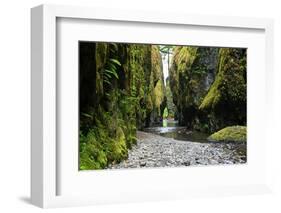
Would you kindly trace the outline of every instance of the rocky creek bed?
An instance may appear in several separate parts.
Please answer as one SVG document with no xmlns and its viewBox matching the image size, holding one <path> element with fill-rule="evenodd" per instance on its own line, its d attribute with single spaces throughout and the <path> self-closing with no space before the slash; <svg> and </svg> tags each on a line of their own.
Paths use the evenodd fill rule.
<svg viewBox="0 0 281 213">
<path fill-rule="evenodd" d="M 123 161 L 118 164 L 113 164 L 106 167 L 109 169 L 132 168 L 151 167 L 177 167 L 181 166 L 204 165 L 231 164 L 237 164 L 246 163 L 246 144 L 241 143 L 237 144 L 233 143 L 202 143 L 186 141 L 177 140 L 146 132 L 138 131 L 137 134 L 137 144 L 132 147 L 128 154 L 128 159 Z"/>
</svg>

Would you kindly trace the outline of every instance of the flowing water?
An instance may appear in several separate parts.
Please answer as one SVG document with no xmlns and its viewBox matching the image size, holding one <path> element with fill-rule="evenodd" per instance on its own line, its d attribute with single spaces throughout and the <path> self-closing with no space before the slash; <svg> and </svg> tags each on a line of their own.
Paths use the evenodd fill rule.
<svg viewBox="0 0 281 213">
<path fill-rule="evenodd" d="M 163 136 L 168 138 L 172 138 L 178 140 L 184 141 L 199 142 L 204 143 L 208 142 L 207 140 L 208 134 L 197 131 L 191 131 L 186 129 L 186 127 L 178 126 L 178 122 L 174 120 L 170 119 L 164 119 L 162 125 L 163 126 L 158 126 L 146 128 L 144 131 L 147 132 L 152 133 Z"/>
</svg>

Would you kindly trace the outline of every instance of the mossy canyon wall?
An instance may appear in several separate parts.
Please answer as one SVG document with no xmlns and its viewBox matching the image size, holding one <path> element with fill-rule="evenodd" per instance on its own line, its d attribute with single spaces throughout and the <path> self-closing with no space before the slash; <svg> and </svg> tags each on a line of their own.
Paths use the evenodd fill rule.
<svg viewBox="0 0 281 213">
<path fill-rule="evenodd" d="M 198 130 L 204 132 L 212 133 L 225 127 L 239 125 L 246 126 L 246 89 L 247 85 L 246 62 L 246 49 L 234 48 L 201 47 L 179 46 L 170 46 L 172 57 L 170 61 L 168 54 L 169 77 L 164 80 L 160 45 L 109 43 L 79 42 L 79 56 L 80 132 L 80 164 L 79 169 L 83 170 L 90 169 L 102 169 L 113 163 L 117 163 L 128 157 L 128 151 L 137 140 L 136 131 L 156 124 L 161 125 L 162 118 L 164 110 L 168 111 L 167 117 L 177 119 L 180 125 L 185 126 L 190 130 Z M 163 81 L 166 80 L 166 89 Z"/>
<path fill-rule="evenodd" d="M 105 43 L 80 42 L 79 46 L 80 94 L 80 169 L 101 169 L 106 167 L 110 163 L 118 162 L 127 157 L 128 150 L 136 141 L 136 130 L 160 122 L 164 110 L 166 106 L 166 102 L 164 80 L 162 68 L 162 61 L 158 46 L 150 45 L 127 44 Z"/>
<path fill-rule="evenodd" d="M 174 47 L 174 52 L 169 73 L 170 85 L 174 102 L 177 108 L 177 117 L 180 125 L 184 125 L 188 128 L 206 132 L 213 132 L 227 126 L 236 125 L 246 125 L 246 49 L 234 48 L 191 47 L 182 46 Z"/>
</svg>

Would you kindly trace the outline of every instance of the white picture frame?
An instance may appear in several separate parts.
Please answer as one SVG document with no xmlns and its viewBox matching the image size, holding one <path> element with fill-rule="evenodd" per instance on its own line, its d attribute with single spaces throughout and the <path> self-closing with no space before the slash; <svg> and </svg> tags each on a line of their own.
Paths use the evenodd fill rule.
<svg viewBox="0 0 281 213">
<path fill-rule="evenodd" d="M 89 194 L 82 190 L 77 194 L 58 194 L 58 186 L 62 180 L 59 176 L 61 168 L 58 164 L 59 155 L 57 143 L 58 136 L 57 127 L 57 115 L 58 99 L 57 90 L 59 82 L 57 78 L 57 51 L 58 47 L 57 38 L 58 21 L 60 18 L 72 20 L 97 20 L 101 22 L 114 21 L 120 26 L 124 23 L 130 23 L 146 25 L 163 26 L 172 28 L 178 26 L 184 27 L 192 26 L 214 30 L 219 29 L 230 32 L 237 30 L 251 30 L 262 32 L 262 43 L 264 40 L 264 51 L 261 55 L 264 66 L 261 75 L 267 77 L 259 80 L 264 82 L 265 87 L 259 88 L 264 96 L 261 100 L 269 104 L 263 104 L 261 110 L 266 110 L 270 112 L 262 118 L 270 130 L 272 115 L 269 109 L 272 102 L 270 92 L 272 88 L 273 68 L 273 21 L 269 19 L 264 19 L 233 17 L 223 17 L 181 14 L 166 14 L 159 12 L 137 11 L 125 11 L 109 9 L 76 7 L 69 6 L 42 5 L 31 9 L 31 54 L 32 60 L 31 64 L 32 82 L 31 95 L 32 99 L 31 108 L 32 112 L 31 125 L 31 198 L 32 203 L 43 208 L 82 205 L 89 205 L 101 203 L 128 202 L 136 202 L 146 200 L 157 200 L 174 199 L 198 196 L 205 196 L 261 193 L 270 192 L 271 188 L 270 152 L 265 152 L 261 157 L 265 164 L 259 168 L 255 168 L 255 174 L 264 174 L 251 184 L 249 180 L 244 182 L 240 180 L 231 184 L 227 182 L 213 185 L 200 185 L 199 177 L 197 183 L 193 176 L 192 188 L 188 185 L 180 187 L 173 185 L 169 185 L 165 188 L 161 188 L 162 182 L 151 192 L 134 193 L 132 189 L 123 190 L 122 195 L 112 192 L 112 196 L 104 194 L 99 195 Z M 185 171 L 192 168 L 185 167 L 177 169 L 167 169 L 135 170 L 129 174 L 133 177 L 158 177 L 167 174 L 170 179 L 175 179 L 179 174 L 186 175 Z M 192 169 L 196 175 L 205 175 L 215 172 L 222 173 L 223 167 L 218 168 Z M 261 143 L 260 150 L 255 151 L 257 155 L 264 148 L 270 145 L 265 131 L 262 135 L 265 139 Z M 126 171 L 114 171 L 114 177 L 121 175 Z M 103 173 L 98 173 L 99 178 L 111 178 Z M 84 176 L 95 178 L 95 174 L 83 173 Z M 247 166 L 236 170 L 247 173 Z M 63 151 L 71 155 L 71 149 Z M 83 176 L 83 180 L 90 179 Z M 77 191 L 77 186 L 72 188 Z M 171 172 L 176 172 L 174 176 Z"/>
</svg>

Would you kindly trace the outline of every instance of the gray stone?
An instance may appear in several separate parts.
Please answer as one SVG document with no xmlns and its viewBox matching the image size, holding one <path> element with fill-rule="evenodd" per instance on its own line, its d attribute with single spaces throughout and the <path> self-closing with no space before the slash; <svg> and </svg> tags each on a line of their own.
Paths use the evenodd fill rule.
<svg viewBox="0 0 281 213">
<path fill-rule="evenodd" d="M 245 152 L 239 153 L 235 150 L 239 150 L 242 148 L 235 145 L 230 145 L 206 143 L 204 144 L 185 141 L 181 141 L 163 137 L 155 134 L 145 133 L 146 137 L 138 140 L 136 145 L 132 147 L 128 154 L 128 159 L 118 164 L 108 165 L 108 169 L 129 168 L 152 167 L 174 167 L 178 166 L 203 165 L 227 164 L 246 163 L 246 156 Z"/>
<path fill-rule="evenodd" d="M 146 166 L 146 162 L 140 162 L 140 166 L 142 167 Z"/>
</svg>

